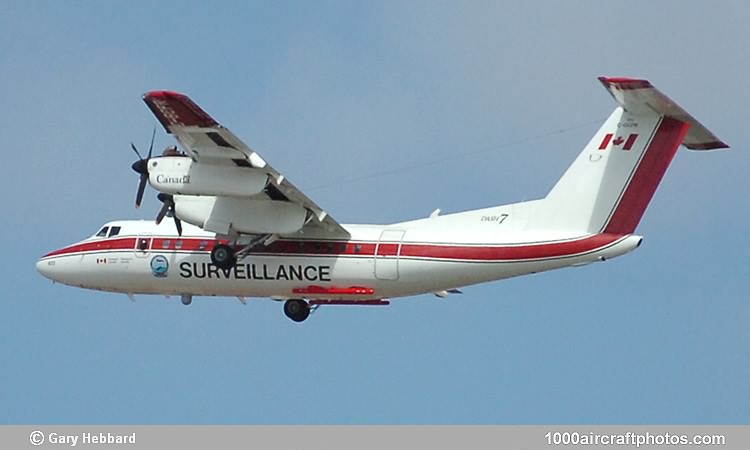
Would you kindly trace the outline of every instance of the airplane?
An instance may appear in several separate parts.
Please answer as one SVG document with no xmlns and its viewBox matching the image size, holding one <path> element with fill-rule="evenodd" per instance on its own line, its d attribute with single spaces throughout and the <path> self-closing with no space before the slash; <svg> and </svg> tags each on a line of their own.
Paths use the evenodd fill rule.
<svg viewBox="0 0 750 450">
<path fill-rule="evenodd" d="M 92 236 L 42 256 L 35 265 L 39 272 L 50 280 L 77 287 L 128 294 L 179 295 L 183 304 L 190 305 L 194 296 L 236 296 L 244 303 L 247 297 L 266 297 L 284 303 L 284 314 L 295 322 L 305 321 L 320 305 L 388 305 L 391 299 L 429 293 L 444 297 L 459 293 L 464 286 L 603 261 L 631 252 L 643 243 L 635 230 L 680 144 L 693 151 L 729 148 L 697 120 L 643 78 L 598 77 L 618 105 L 545 198 L 450 214 L 433 213 L 429 217 L 386 225 L 340 224 L 264 159 L 182 93 L 152 90 L 142 97 L 168 134 L 172 134 L 180 145 L 167 148 L 160 157 L 152 154 L 154 138 L 145 157 L 131 144 L 139 159 L 131 166 L 140 176 L 136 197 L 136 208 L 141 204 L 147 182 L 156 190 L 163 205 L 155 221 L 119 220 L 106 223 Z"/>
</svg>

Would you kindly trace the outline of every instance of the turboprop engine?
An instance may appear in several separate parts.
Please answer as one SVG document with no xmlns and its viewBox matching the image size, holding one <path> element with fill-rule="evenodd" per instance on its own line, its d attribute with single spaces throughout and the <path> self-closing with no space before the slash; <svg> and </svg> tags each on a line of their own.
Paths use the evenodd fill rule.
<svg viewBox="0 0 750 450">
<path fill-rule="evenodd" d="M 195 163 L 189 156 L 163 156 L 151 158 L 148 162 L 148 176 L 151 185 L 159 191 L 168 194 L 203 196 L 216 196 L 247 197 L 255 195 L 263 191 L 268 181 L 268 177 L 263 171 L 248 167 L 232 167 L 213 164 L 205 164 Z"/>
<path fill-rule="evenodd" d="M 288 234 L 295 233 L 303 227 L 308 216 L 307 208 L 295 203 L 277 200 L 235 197 L 191 196 L 178 195 L 174 197 L 176 215 L 181 219 L 207 230 L 223 235 L 228 235 L 232 232 L 238 232 L 248 234 Z"/>
</svg>

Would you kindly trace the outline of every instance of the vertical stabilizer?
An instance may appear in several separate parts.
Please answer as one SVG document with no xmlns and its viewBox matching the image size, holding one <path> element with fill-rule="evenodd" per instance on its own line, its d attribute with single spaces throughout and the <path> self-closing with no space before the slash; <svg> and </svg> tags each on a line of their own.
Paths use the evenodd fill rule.
<svg viewBox="0 0 750 450">
<path fill-rule="evenodd" d="M 617 78 L 599 78 L 620 105 L 610 116 L 542 202 L 534 222 L 536 227 L 565 231 L 628 234 L 634 232 L 679 146 L 684 143 L 690 149 L 703 150 L 728 147 L 701 124 L 645 80 Z"/>
</svg>

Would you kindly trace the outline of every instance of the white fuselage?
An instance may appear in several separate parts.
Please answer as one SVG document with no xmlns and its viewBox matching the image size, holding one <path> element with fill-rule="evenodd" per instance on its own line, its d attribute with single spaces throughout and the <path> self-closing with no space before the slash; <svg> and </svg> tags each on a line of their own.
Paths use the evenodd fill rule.
<svg viewBox="0 0 750 450">
<path fill-rule="evenodd" d="M 558 233 L 518 230 L 508 213 L 515 205 L 499 207 L 384 226 L 374 225 L 345 225 L 352 238 L 345 240 L 331 240 L 309 235 L 280 238 L 270 245 L 252 251 L 233 268 L 223 270 L 211 264 L 210 251 L 218 241 L 213 234 L 187 224 L 182 236 L 178 236 L 174 225 L 166 219 L 160 226 L 150 221 L 114 221 L 106 225 L 110 230 L 118 226 L 118 234 L 111 236 L 95 236 L 43 256 L 36 265 L 46 277 L 65 284 L 91 289 L 136 294 L 266 297 L 280 300 L 294 298 L 336 300 L 372 300 L 438 292 L 468 285 L 609 259 L 632 250 L 640 244 L 641 237 L 632 235 Z"/>
<path fill-rule="evenodd" d="M 387 299 L 431 292 L 443 297 L 464 286 L 565 267 L 583 265 L 619 256 L 639 247 L 642 237 L 633 234 L 680 144 L 696 151 L 727 148 L 726 144 L 646 80 L 620 77 L 598 78 L 618 105 L 546 196 L 541 199 L 446 215 L 437 211 L 427 218 L 388 225 L 342 225 L 184 94 L 170 91 L 151 91 L 143 99 L 167 131 L 177 139 L 185 152 L 170 148 L 161 156 L 153 156 L 153 137 L 146 159 L 132 146 L 139 159 L 131 166 L 140 176 L 135 205 L 140 205 L 147 181 L 159 192 L 157 198 L 163 202 L 157 221 L 171 213 L 174 222 L 111 221 L 91 238 L 44 255 L 37 263 L 38 271 L 51 280 L 79 287 L 132 294 L 180 295 L 185 306 L 196 296 L 268 297 L 284 301 L 284 313 L 295 322 L 305 321 L 314 307 L 324 304 L 387 304 Z"/>
</svg>

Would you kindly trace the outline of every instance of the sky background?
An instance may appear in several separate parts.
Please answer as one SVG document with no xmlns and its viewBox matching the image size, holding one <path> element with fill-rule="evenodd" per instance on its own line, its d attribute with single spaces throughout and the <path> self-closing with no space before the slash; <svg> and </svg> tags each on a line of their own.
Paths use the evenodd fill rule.
<svg viewBox="0 0 750 450">
<path fill-rule="evenodd" d="M 5 3 L 0 20 L 0 116 L 5 156 L 0 181 L 5 204 L 0 229 L 6 253 L 0 283 L 0 423 L 193 424 L 339 424 L 750 423 L 750 311 L 747 231 L 750 158 L 746 143 L 750 35 L 748 2 L 575 2 L 275 2 L 19 1 Z M 36 272 L 34 262 L 41 255 L 90 235 L 109 219 L 154 217 L 160 205 L 150 189 L 140 211 L 132 208 L 138 179 L 129 166 L 135 160 L 129 142 L 145 149 L 156 121 L 139 97 L 150 89 L 184 91 L 343 223 L 387 223 L 427 216 L 435 207 L 450 212 L 543 197 L 616 105 L 595 78 L 601 75 L 647 77 L 734 148 L 718 153 L 679 151 L 637 232 L 646 237 L 639 251 L 609 262 L 465 288 L 463 295 L 443 300 L 427 295 L 394 301 L 389 308 L 323 307 L 301 326 L 288 320 L 276 302 L 198 298 L 186 309 L 177 298 L 139 296 L 133 304 L 125 296 L 54 285 Z M 174 143 L 159 127 L 156 150 Z"/>
</svg>

